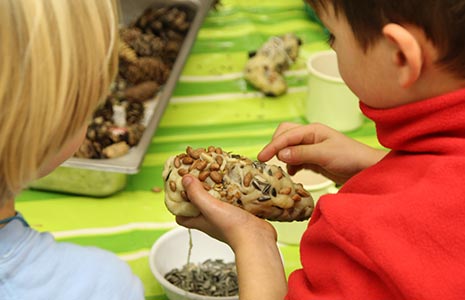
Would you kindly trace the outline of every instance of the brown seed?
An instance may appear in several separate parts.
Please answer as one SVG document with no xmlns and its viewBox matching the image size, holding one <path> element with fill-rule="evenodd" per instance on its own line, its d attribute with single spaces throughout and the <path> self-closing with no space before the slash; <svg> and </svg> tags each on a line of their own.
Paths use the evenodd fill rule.
<svg viewBox="0 0 465 300">
<path fill-rule="evenodd" d="M 186 148 L 186 152 L 189 156 L 190 154 L 193 150 L 191 146 L 189 146 Z"/>
<path fill-rule="evenodd" d="M 216 171 L 212 171 L 210 174 L 210 178 L 216 183 L 218 184 L 222 182 L 223 178 L 223 175 Z"/>
<path fill-rule="evenodd" d="M 301 196 L 300 196 L 297 194 L 296 194 L 292 196 L 292 200 L 295 201 L 301 201 Z"/>
<path fill-rule="evenodd" d="M 199 160 L 197 164 L 196 165 L 196 169 L 200 171 L 204 170 L 206 168 L 207 164 L 207 162 L 202 160 Z"/>
<path fill-rule="evenodd" d="M 178 168 L 181 166 L 181 162 L 179 157 L 177 155 L 174 160 L 174 165 L 177 169 Z"/>
<path fill-rule="evenodd" d="M 185 191 L 181 191 L 181 193 L 180 193 L 182 198 L 187 201 L 189 200 Z"/>
<path fill-rule="evenodd" d="M 215 152 L 218 154 L 223 154 L 223 150 L 219 147 L 215 149 Z"/>
<path fill-rule="evenodd" d="M 195 160 L 191 157 L 187 156 L 182 159 L 182 163 L 188 165 L 192 164 L 194 161 Z"/>
<path fill-rule="evenodd" d="M 198 176 L 199 180 L 201 181 L 205 181 L 208 177 L 210 175 L 210 171 L 206 170 L 205 170 L 201 172 L 200 172 Z"/>
<path fill-rule="evenodd" d="M 175 181 L 171 180 L 169 183 L 170 188 L 172 192 L 176 192 L 176 185 Z"/>
<path fill-rule="evenodd" d="M 208 148 L 208 152 L 211 152 L 209 153 L 214 152 L 215 152 L 215 147 L 213 146 L 209 146 Z"/>
<path fill-rule="evenodd" d="M 183 168 L 182 168 L 178 170 L 178 174 L 181 176 L 183 176 L 189 173 L 188 170 L 187 170 Z"/>
<path fill-rule="evenodd" d="M 210 191 L 211 190 L 211 186 L 204 182 L 202 182 L 203 187 L 206 191 Z"/>
<path fill-rule="evenodd" d="M 220 169 L 220 165 L 216 163 L 212 163 L 209 168 L 211 171 L 218 171 Z"/>
<path fill-rule="evenodd" d="M 189 172 L 195 168 L 196 168 L 197 163 L 198 165 L 198 160 L 195 160 L 191 165 L 188 170 L 189 170 Z"/>
<path fill-rule="evenodd" d="M 162 188 L 157 186 L 154 187 L 150 190 L 155 193 L 158 193 L 162 191 Z"/>
<path fill-rule="evenodd" d="M 291 191 L 291 187 L 284 187 L 286 188 L 282 188 L 279 192 L 279 194 L 289 195 Z"/>
<path fill-rule="evenodd" d="M 199 148 L 195 150 L 194 150 L 190 147 L 188 147 L 187 150 L 186 150 L 190 157 L 194 158 L 195 159 L 199 159 L 200 157 L 200 153 L 205 152 L 205 149 L 201 148 Z"/>
<path fill-rule="evenodd" d="M 253 177 L 252 173 L 248 172 L 244 177 L 243 183 L 245 187 L 249 187 L 251 182 L 253 178 Z"/>
<path fill-rule="evenodd" d="M 298 188 L 296 191 L 298 195 L 302 196 L 303 197 L 309 197 L 310 195 L 307 191 L 301 188 Z"/>
<path fill-rule="evenodd" d="M 221 156 L 216 156 L 216 158 L 215 159 L 220 166 L 223 164 L 223 157 Z"/>
<path fill-rule="evenodd" d="M 283 173 L 281 171 L 277 171 L 274 175 L 278 180 L 282 178 L 283 177 Z"/>
</svg>

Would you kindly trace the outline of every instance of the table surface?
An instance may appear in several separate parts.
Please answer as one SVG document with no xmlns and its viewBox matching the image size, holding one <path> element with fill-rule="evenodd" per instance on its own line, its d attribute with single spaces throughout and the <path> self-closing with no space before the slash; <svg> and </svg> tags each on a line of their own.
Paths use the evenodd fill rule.
<svg viewBox="0 0 465 300">
<path fill-rule="evenodd" d="M 164 192 L 154 193 L 151 188 L 164 186 L 161 176 L 164 161 L 170 156 L 183 152 L 187 146 L 198 147 L 218 146 L 230 151 L 254 158 L 271 137 L 278 124 L 285 121 L 308 123 L 303 115 L 307 86 L 306 58 L 314 52 L 327 49 L 324 32 L 320 26 L 309 19 L 302 0 L 223 0 L 219 10 L 210 12 L 201 29 L 176 88 L 146 155 L 140 173 L 128 176 L 128 184 L 124 190 L 109 197 L 96 199 L 82 196 L 30 190 L 26 190 L 17 198 L 17 209 L 22 212 L 32 226 L 39 231 L 51 231 L 57 240 L 101 247 L 115 253 L 130 265 L 136 275 L 140 277 L 145 287 L 146 299 L 167 300 L 161 288 L 152 275 L 148 263 L 149 251 L 155 241 L 165 232 L 177 226 L 172 215 L 164 207 Z M 259 48 L 270 36 L 283 34 L 294 31 L 303 41 L 298 61 L 285 75 L 290 88 L 286 95 L 275 98 L 267 98 L 258 93 L 244 81 L 242 71 L 248 58 L 248 52 Z M 365 120 L 361 128 L 346 134 L 369 145 L 378 146 L 372 121 Z M 300 267 L 298 246 L 280 245 L 285 264 L 286 275 Z"/>
</svg>

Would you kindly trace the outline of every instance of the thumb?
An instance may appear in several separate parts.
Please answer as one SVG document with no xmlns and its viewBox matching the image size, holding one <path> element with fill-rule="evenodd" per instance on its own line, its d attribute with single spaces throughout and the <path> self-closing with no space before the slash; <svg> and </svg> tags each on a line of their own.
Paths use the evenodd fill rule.
<svg viewBox="0 0 465 300">
<path fill-rule="evenodd" d="M 194 176 L 188 174 L 183 176 L 182 183 L 187 193 L 188 198 L 199 210 L 203 216 L 209 219 L 214 218 L 219 215 L 224 215 L 226 209 L 227 209 L 232 205 L 216 198 L 205 190 L 202 183 Z"/>
<path fill-rule="evenodd" d="M 204 188 L 201 182 L 195 177 L 189 174 L 182 177 L 182 183 L 186 191 L 187 196 L 191 203 L 195 205 L 200 211 L 204 215 L 209 215 L 209 211 L 214 210 L 217 205 L 221 205 L 222 202 L 217 199 L 207 192 Z"/>
</svg>

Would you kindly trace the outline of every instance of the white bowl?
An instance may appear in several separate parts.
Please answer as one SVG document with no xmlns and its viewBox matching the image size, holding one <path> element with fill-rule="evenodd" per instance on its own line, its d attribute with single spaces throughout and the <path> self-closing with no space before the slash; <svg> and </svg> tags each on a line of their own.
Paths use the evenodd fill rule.
<svg viewBox="0 0 465 300">
<path fill-rule="evenodd" d="M 150 268 L 157 281 L 159 282 L 165 292 L 167 297 L 171 300 L 238 300 L 239 296 L 218 297 L 206 296 L 188 292 L 176 286 L 164 278 L 165 274 L 176 268 L 181 269 L 187 262 L 189 246 L 189 240 L 188 229 L 181 227 L 177 227 L 162 235 L 154 244 L 151 249 L 149 259 Z M 220 259 L 227 263 L 235 261 L 234 253 L 228 245 L 217 240 L 200 231 L 191 229 L 193 245 L 190 260 L 191 263 L 202 263 L 209 259 Z"/>
</svg>

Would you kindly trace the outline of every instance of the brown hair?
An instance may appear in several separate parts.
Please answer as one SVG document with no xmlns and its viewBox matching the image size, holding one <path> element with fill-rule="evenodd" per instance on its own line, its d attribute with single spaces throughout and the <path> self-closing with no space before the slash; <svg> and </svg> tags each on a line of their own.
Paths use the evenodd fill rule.
<svg viewBox="0 0 465 300">
<path fill-rule="evenodd" d="M 422 28 L 427 36 L 439 50 L 440 56 L 438 63 L 442 65 L 448 70 L 461 77 L 465 77 L 465 36 L 463 32 L 465 28 L 465 0 L 405 0 L 401 1 L 383 0 L 360 0 L 356 1 L 350 0 L 306 0 L 317 12 L 328 9 L 328 4 L 333 5 L 336 16 L 341 14 L 346 17 L 358 42 L 365 50 L 382 36 L 382 27 L 388 23 L 409 24 Z"/>
</svg>

